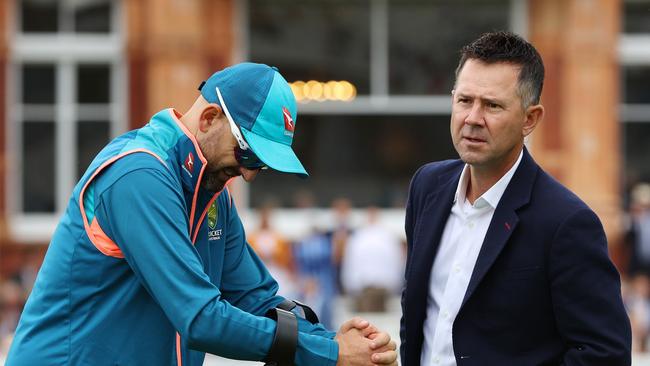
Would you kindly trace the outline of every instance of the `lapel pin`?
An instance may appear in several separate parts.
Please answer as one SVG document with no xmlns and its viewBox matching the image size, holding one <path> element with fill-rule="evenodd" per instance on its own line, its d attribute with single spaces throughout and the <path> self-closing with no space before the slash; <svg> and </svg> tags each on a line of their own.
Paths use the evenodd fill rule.
<svg viewBox="0 0 650 366">
<path fill-rule="evenodd" d="M 512 230 L 511 229 L 511 227 L 509 223 L 507 222 L 505 222 L 505 226 L 508 231 Z"/>
</svg>

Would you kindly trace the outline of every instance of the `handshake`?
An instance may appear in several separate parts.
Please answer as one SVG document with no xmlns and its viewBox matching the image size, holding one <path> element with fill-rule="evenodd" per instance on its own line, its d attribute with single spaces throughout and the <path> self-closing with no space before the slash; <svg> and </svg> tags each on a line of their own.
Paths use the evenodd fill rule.
<svg viewBox="0 0 650 366">
<path fill-rule="evenodd" d="M 356 317 L 342 324 L 335 338 L 339 346 L 339 352 L 337 366 L 345 366 L 386 365 L 397 366 L 397 359 L 396 344 L 386 332 L 381 332 L 367 321 Z"/>
</svg>

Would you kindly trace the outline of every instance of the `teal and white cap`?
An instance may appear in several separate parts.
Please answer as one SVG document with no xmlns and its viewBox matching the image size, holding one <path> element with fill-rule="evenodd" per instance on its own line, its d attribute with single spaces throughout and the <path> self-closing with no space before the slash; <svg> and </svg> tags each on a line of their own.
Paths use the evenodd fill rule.
<svg viewBox="0 0 650 366">
<path fill-rule="evenodd" d="M 229 67 L 215 73 L 201 85 L 200 89 L 203 96 L 208 102 L 218 104 L 226 113 L 227 118 L 239 127 L 246 141 L 255 155 L 270 168 L 283 172 L 296 174 L 306 178 L 308 174 L 291 147 L 297 119 L 297 110 L 295 98 L 289 85 L 276 68 L 264 64 L 252 63 L 241 63 Z"/>
</svg>

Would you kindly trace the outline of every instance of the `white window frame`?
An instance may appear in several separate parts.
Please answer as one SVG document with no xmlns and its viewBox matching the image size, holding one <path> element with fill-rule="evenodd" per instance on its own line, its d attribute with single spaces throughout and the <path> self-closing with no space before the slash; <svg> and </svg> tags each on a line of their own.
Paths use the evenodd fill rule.
<svg viewBox="0 0 650 366">
<path fill-rule="evenodd" d="M 618 49 L 619 67 L 622 68 L 629 66 L 641 66 L 650 67 L 650 34 L 628 34 L 622 33 L 620 36 Z M 621 100 L 619 107 L 619 119 L 621 123 L 650 123 L 650 103 L 626 103 Z"/>
<path fill-rule="evenodd" d="M 6 124 L 7 167 L 6 188 L 8 226 L 13 240 L 28 243 L 41 243 L 49 241 L 66 206 L 77 178 L 77 153 L 75 136 L 79 117 L 96 115 L 107 116 L 110 124 L 110 137 L 115 137 L 127 129 L 127 75 L 124 46 L 124 24 L 121 0 L 113 0 L 111 34 L 93 34 L 60 32 L 54 33 L 22 33 L 19 19 L 12 29 L 7 69 L 6 102 L 7 107 Z M 22 211 L 22 177 L 21 134 L 26 105 L 21 104 L 21 66 L 26 63 L 39 63 L 54 64 L 56 85 L 54 110 L 56 131 L 55 144 L 55 213 L 26 213 Z M 111 101 L 110 105 L 79 105 L 76 101 L 76 76 L 75 69 L 78 64 L 90 64 L 94 63 L 111 65 Z M 19 0 L 14 0 L 12 8 L 19 12 Z"/>
</svg>

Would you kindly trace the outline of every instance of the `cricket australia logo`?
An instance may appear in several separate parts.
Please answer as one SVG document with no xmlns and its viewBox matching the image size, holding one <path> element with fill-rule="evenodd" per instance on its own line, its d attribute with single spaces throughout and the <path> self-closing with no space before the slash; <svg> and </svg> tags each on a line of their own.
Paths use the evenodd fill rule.
<svg viewBox="0 0 650 366">
<path fill-rule="evenodd" d="M 218 229 L 216 228 L 218 220 L 218 207 L 216 199 L 211 205 L 208 211 L 207 220 L 208 218 L 208 240 L 211 241 L 220 239 L 222 234 L 222 229 Z"/>
</svg>

